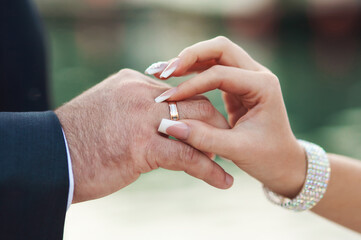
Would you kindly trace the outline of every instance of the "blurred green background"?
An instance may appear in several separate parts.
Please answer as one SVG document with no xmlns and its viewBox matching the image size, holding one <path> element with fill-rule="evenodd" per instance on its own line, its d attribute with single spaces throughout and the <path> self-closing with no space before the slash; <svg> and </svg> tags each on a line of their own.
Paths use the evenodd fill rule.
<svg viewBox="0 0 361 240">
<path fill-rule="evenodd" d="M 183 1 L 149 0 L 82 0 L 74 1 L 36 0 L 48 32 L 52 77 L 51 87 L 53 107 L 57 107 L 122 68 L 131 68 L 142 72 L 153 62 L 173 58 L 184 48 L 194 43 L 220 35 L 226 36 L 241 46 L 258 61 L 273 71 L 280 79 L 291 125 L 297 137 L 318 143 L 328 151 L 343 154 L 361 159 L 361 65 L 360 2 L 356 0 L 331 0 L 287 1 L 265 0 L 221 1 L 213 0 Z M 134 184 L 107 198 L 73 206 L 68 212 L 65 239 L 100 239 L 215 239 L 226 236 L 260 239 L 268 238 L 315 239 L 321 237 L 329 239 L 359 239 L 357 235 L 308 213 L 298 216 L 270 206 L 262 196 L 260 185 L 231 164 L 218 159 L 225 168 L 237 177 L 235 186 L 227 192 L 216 190 L 188 177 L 184 174 L 158 170 L 144 176 Z M 219 91 L 206 94 L 221 112 L 225 113 Z M 186 78 L 169 80 L 172 85 L 176 85 Z M 299 235 L 304 230 L 310 235 Z"/>
</svg>

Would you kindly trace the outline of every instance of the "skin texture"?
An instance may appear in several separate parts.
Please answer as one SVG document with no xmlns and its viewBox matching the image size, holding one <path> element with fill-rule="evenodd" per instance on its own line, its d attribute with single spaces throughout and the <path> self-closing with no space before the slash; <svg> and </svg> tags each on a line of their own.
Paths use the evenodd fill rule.
<svg viewBox="0 0 361 240">
<path fill-rule="evenodd" d="M 99 198 L 112 193 L 132 183 L 142 174 L 161 167 L 169 170 L 183 171 L 216 187 L 222 189 L 229 188 L 233 182 L 233 178 L 229 175 L 217 164 L 201 151 L 196 150 L 188 145 L 176 140 L 170 140 L 157 132 L 157 125 L 162 118 L 169 118 L 168 103 L 155 104 L 154 98 L 165 90 L 169 89 L 169 85 L 161 83 L 135 71 L 125 69 L 110 77 L 64 105 L 55 111 L 60 121 L 66 136 L 70 152 L 74 175 L 75 186 L 73 203 Z M 196 96 L 184 101 L 178 102 L 178 109 L 182 119 L 190 118 L 205 121 L 214 126 L 221 128 L 229 128 L 226 120 L 211 104 L 204 96 Z"/>
<path fill-rule="evenodd" d="M 231 129 L 221 129 L 198 120 L 181 120 L 188 128 L 184 126 L 176 131 L 170 129 L 167 133 L 202 151 L 209 151 L 231 160 L 241 169 L 257 179 L 273 191 L 291 198 L 295 197 L 301 190 L 306 176 L 306 158 L 304 150 L 298 143 L 291 129 L 283 99 L 280 85 L 277 77 L 264 67 L 252 59 L 245 51 L 225 37 L 218 37 L 210 40 L 198 43 L 183 50 L 179 55 L 179 63 L 177 68 L 171 76 L 181 76 L 191 73 L 197 72 L 198 74 L 178 86 L 175 92 L 167 101 L 179 101 L 217 88 L 223 91 L 223 97 Z M 328 154 L 331 166 L 331 175 L 329 185 L 324 198 L 311 210 L 322 216 L 356 231 L 361 232 L 361 193 L 359 185 L 361 181 L 361 162 L 345 157 Z M 161 72 L 154 75 L 159 78 Z"/>
</svg>

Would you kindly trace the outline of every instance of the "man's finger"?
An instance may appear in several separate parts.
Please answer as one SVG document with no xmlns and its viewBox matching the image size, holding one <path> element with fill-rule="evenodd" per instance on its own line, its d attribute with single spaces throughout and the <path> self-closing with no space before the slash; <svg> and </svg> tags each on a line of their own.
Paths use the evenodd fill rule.
<svg viewBox="0 0 361 240">
<path fill-rule="evenodd" d="M 233 177 L 227 173 L 216 163 L 210 159 L 205 155 L 199 151 L 186 144 L 182 142 L 170 139 L 160 137 L 159 142 L 153 146 L 152 152 L 149 153 L 150 159 L 154 159 L 160 167 L 171 170 L 184 171 L 190 175 L 197 178 L 202 180 L 215 187 L 222 189 L 226 189 L 232 186 L 233 182 Z"/>
<path fill-rule="evenodd" d="M 229 128 L 229 124 L 225 118 L 212 104 L 207 98 L 201 95 L 198 95 L 183 101 L 177 101 L 177 108 L 179 115 L 180 119 L 193 119 L 203 121 L 209 124 L 218 128 L 222 128 L 226 129 Z M 158 115 L 156 124 L 159 124 L 161 118 L 170 118 L 168 102 L 164 102 L 157 105 L 160 112 L 160 114 L 156 114 Z"/>
<path fill-rule="evenodd" d="M 215 127 L 220 128 L 226 129 L 230 128 L 228 123 L 225 117 L 213 106 L 211 102 L 205 99 L 198 99 L 200 100 L 181 101 L 177 102 L 178 110 L 180 115 L 180 119 L 193 119 L 202 121 Z"/>
</svg>

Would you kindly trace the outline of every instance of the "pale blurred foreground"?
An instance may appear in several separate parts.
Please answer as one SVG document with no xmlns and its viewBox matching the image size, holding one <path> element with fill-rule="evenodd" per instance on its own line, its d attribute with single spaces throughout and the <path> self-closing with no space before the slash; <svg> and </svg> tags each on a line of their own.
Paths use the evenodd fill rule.
<svg viewBox="0 0 361 240">
<path fill-rule="evenodd" d="M 172 172 L 161 169 L 144 175 L 136 182 L 116 193 L 103 199 L 72 205 L 67 214 L 64 240 L 78 239 L 97 240 L 101 239 L 112 240 L 120 239 L 133 240 L 139 239 L 172 240 L 192 240 L 245 239 L 268 239 L 317 240 L 321 239 L 334 240 L 346 239 L 351 240 L 361 239 L 360 235 L 321 218 L 310 212 L 296 213 L 285 210 L 268 202 L 264 196 L 260 184 L 241 171 L 231 163 L 221 161 L 223 167 L 235 177 L 234 186 L 228 190 L 218 190 L 181 172 Z"/>
</svg>

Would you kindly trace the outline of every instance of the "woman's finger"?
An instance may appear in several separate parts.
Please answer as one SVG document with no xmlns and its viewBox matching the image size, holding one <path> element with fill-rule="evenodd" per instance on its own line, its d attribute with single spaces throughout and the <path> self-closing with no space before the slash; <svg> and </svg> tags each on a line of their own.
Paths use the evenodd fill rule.
<svg viewBox="0 0 361 240">
<path fill-rule="evenodd" d="M 267 69 L 253 59 L 240 47 L 225 37 L 220 36 L 209 40 L 197 43 L 185 49 L 175 58 L 169 61 L 167 66 L 165 67 L 164 62 L 151 65 L 151 66 L 155 66 L 153 70 L 150 66 L 146 71 L 160 79 L 166 79 L 172 76 L 182 76 L 194 72 L 199 66 L 198 65 L 205 67 L 210 67 L 214 65 L 220 65 L 231 66 L 256 71 L 265 71 Z M 206 69 L 203 67 L 202 71 Z"/>
<path fill-rule="evenodd" d="M 255 71 L 263 71 L 268 70 L 257 62 L 251 58 L 247 52 L 246 52 L 240 47 L 228 39 L 224 37 L 217 37 L 210 40 L 205 41 L 197 43 L 185 49 L 179 54 L 177 58 L 173 59 L 169 62 L 167 67 L 157 76 L 160 78 L 166 79 L 172 76 L 181 76 L 189 72 L 195 64 L 200 63 L 212 61 L 216 64 L 235 67 Z"/>
<path fill-rule="evenodd" d="M 216 65 L 209 69 L 180 84 L 178 87 L 170 89 L 162 94 L 155 101 L 157 102 L 166 101 L 177 101 L 216 89 L 222 90 L 228 93 L 231 93 L 239 95 L 249 99 L 249 104 L 254 104 L 256 100 L 260 97 L 260 91 L 272 88 L 275 84 L 279 85 L 277 77 L 268 72 L 257 72 L 231 67 Z"/>
<path fill-rule="evenodd" d="M 219 64 L 213 59 L 211 60 L 200 62 L 198 62 L 194 64 L 188 69 L 187 73 L 190 73 L 201 72 L 208 69 L 213 66 Z"/>
<path fill-rule="evenodd" d="M 236 137 L 237 141 L 234 141 L 233 134 L 231 129 L 220 129 L 212 126 L 200 121 L 196 120 L 188 120 L 174 121 L 166 119 L 163 119 L 160 124 L 158 130 L 160 132 L 174 137 L 184 142 L 201 151 L 206 152 L 212 152 L 223 157 L 232 159 L 239 150 L 235 145 L 242 139 Z"/>
<path fill-rule="evenodd" d="M 214 60 L 208 60 L 210 61 L 198 62 L 196 63 L 192 66 L 185 72 L 181 75 L 184 76 L 188 75 L 190 74 L 202 72 L 208 69 L 213 66 L 219 64 Z M 161 78 L 160 76 L 162 73 L 164 69 L 162 70 L 158 70 L 160 71 L 150 75 L 154 75 L 157 78 L 161 80 L 166 80 L 165 78 Z M 149 74 L 147 71 L 145 72 L 148 74 Z M 153 72 L 151 71 L 150 71 L 148 72 Z"/>
<path fill-rule="evenodd" d="M 195 63 L 214 60 L 214 61 L 221 65 L 230 66 L 256 71 L 261 70 L 260 65 L 247 54 L 242 48 L 235 44 L 227 38 L 221 36 L 205 41 L 197 43 L 183 50 L 178 56 L 179 60 L 178 66 L 176 70 L 174 71 L 173 76 L 177 76 L 181 75 L 193 66 Z"/>
</svg>

